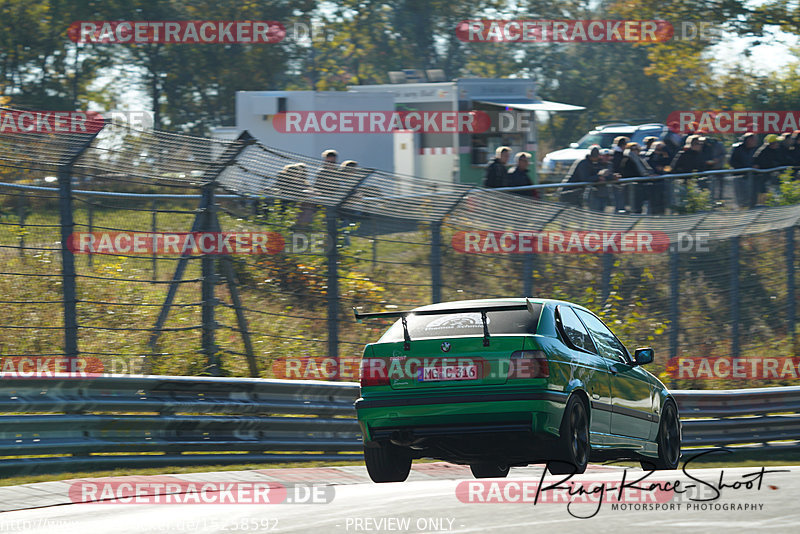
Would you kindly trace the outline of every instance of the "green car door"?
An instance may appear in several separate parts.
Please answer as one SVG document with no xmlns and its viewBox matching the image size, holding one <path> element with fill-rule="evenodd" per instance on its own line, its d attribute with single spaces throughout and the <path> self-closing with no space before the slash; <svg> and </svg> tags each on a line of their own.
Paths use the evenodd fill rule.
<svg viewBox="0 0 800 534">
<path fill-rule="evenodd" d="M 632 363 L 626 349 L 606 325 L 591 313 L 578 308 L 573 308 L 590 333 L 599 353 L 607 362 L 610 374 L 612 404 L 611 423 L 611 433 L 627 437 L 645 440 L 651 436 L 651 427 L 658 421 L 653 411 L 653 387 L 646 371 Z"/>
<path fill-rule="evenodd" d="M 584 388 L 590 399 L 592 411 L 590 423 L 591 442 L 605 445 L 607 441 L 607 436 L 611 431 L 611 392 L 608 365 L 604 358 L 599 355 L 590 335 L 571 307 L 564 305 L 556 306 L 555 320 L 559 328 L 565 337 L 566 350 L 571 350 L 572 363 L 565 371 L 568 375 L 561 378 L 570 390 L 580 382 L 580 387 Z M 575 371 L 579 366 L 589 371 L 580 380 Z"/>
</svg>

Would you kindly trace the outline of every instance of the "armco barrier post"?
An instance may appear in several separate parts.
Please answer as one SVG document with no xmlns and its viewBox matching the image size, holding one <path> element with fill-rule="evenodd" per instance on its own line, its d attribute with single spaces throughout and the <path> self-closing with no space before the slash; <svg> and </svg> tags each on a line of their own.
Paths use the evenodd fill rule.
<svg viewBox="0 0 800 534">
<path fill-rule="evenodd" d="M 786 259 L 787 277 L 786 281 L 787 287 L 787 329 L 793 342 L 795 341 L 795 322 L 796 318 L 795 287 L 795 268 L 794 264 L 795 258 L 794 252 L 795 242 L 795 229 L 793 225 L 785 230 L 786 240 Z"/>
</svg>

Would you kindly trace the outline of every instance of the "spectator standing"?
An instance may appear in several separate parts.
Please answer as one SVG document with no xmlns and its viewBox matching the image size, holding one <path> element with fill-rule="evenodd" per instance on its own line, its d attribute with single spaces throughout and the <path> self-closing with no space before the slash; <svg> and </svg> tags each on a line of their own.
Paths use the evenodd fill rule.
<svg viewBox="0 0 800 534">
<path fill-rule="evenodd" d="M 729 162 L 731 167 L 734 169 L 748 168 L 752 167 L 754 155 L 758 145 L 758 140 L 756 135 L 750 131 L 742 135 L 740 143 L 733 144 Z"/>
<path fill-rule="evenodd" d="M 791 138 L 791 142 L 789 151 L 791 164 L 793 166 L 800 166 L 800 130 L 795 130 L 792 134 Z"/>
<path fill-rule="evenodd" d="M 783 166 L 783 158 L 779 136 L 775 134 L 770 134 L 764 137 L 764 143 L 756 150 L 753 160 L 753 167 L 760 169 L 768 169 Z M 766 200 L 767 184 L 775 179 L 774 173 L 769 174 L 765 173 L 758 173 L 754 179 L 755 185 L 755 190 L 758 196 L 757 204 L 764 204 Z"/>
<path fill-rule="evenodd" d="M 755 151 L 758 147 L 758 137 L 752 132 L 748 132 L 742 135 L 740 142 L 733 145 L 731 151 L 729 163 L 733 169 L 752 168 Z M 734 177 L 734 185 L 737 204 L 741 207 L 751 207 L 755 205 L 757 195 L 756 188 L 757 179 L 751 172 L 743 175 L 738 175 Z"/>
<path fill-rule="evenodd" d="M 788 132 L 779 136 L 779 150 L 781 158 L 782 164 L 788 166 L 793 164 L 792 161 L 791 146 L 792 148 L 792 132 Z"/>
<path fill-rule="evenodd" d="M 653 144 L 658 141 L 658 137 L 654 136 L 646 136 L 642 141 L 642 147 L 641 153 L 642 155 L 648 152 L 652 149 Z"/>
<path fill-rule="evenodd" d="M 649 164 L 640 157 L 640 147 L 637 143 L 631 142 L 625 148 L 620 165 L 621 178 L 644 177 L 651 176 L 655 174 Z M 646 182 L 630 184 L 629 189 L 632 193 L 631 209 L 633 213 L 641 214 L 644 201 L 649 197 L 650 189 L 650 183 Z"/>
<path fill-rule="evenodd" d="M 505 146 L 499 146 L 495 152 L 495 159 L 487 167 L 483 187 L 492 188 L 497 188 L 506 186 L 507 180 L 507 163 L 511 153 L 510 147 Z"/>
<path fill-rule="evenodd" d="M 768 169 L 782 166 L 783 160 L 779 136 L 774 134 L 770 134 L 765 137 L 764 142 L 756 151 L 753 158 L 753 167 L 761 169 Z"/>
<path fill-rule="evenodd" d="M 599 173 L 602 168 L 600 161 L 600 145 L 592 145 L 584 158 L 573 163 L 562 183 L 598 182 L 599 178 Z M 579 207 L 583 207 L 584 197 L 584 187 L 563 188 L 560 193 L 560 201 L 571 204 Z"/>
<path fill-rule="evenodd" d="M 316 174 L 312 185 L 315 187 L 317 194 L 336 197 L 343 194 L 343 187 L 337 164 L 338 154 L 336 150 L 328 149 L 321 153 L 323 162 L 319 170 Z"/>
<path fill-rule="evenodd" d="M 506 185 L 510 187 L 525 186 L 532 185 L 528 172 L 531 157 L 531 154 L 526 152 L 520 152 L 515 155 L 515 166 L 509 169 L 506 178 Z M 517 191 L 511 191 L 513 193 L 538 199 L 539 197 L 538 192 L 534 189 L 529 190 Z"/>
<path fill-rule="evenodd" d="M 671 164 L 672 172 L 676 174 L 684 174 L 703 171 L 705 167 L 705 161 L 702 154 L 703 140 L 699 135 L 691 135 L 686 138 L 684 146 L 675 156 Z M 688 191 L 688 179 L 683 177 L 680 198 Z M 683 199 L 676 202 L 680 203 Z"/>
<path fill-rule="evenodd" d="M 724 166 L 726 153 L 723 143 L 717 139 L 706 135 L 702 130 L 697 134 L 704 135 L 702 152 L 704 161 L 704 171 L 715 170 L 721 170 Z M 724 190 L 723 176 L 714 176 L 701 180 L 701 186 L 707 189 L 709 183 L 713 185 L 712 190 L 712 196 L 715 200 L 722 201 Z"/>
<path fill-rule="evenodd" d="M 685 145 L 676 155 L 671 164 L 673 174 L 679 174 L 697 172 L 702 172 L 705 167 L 705 161 L 702 154 L 703 145 L 703 141 L 701 137 L 697 135 L 692 135 L 686 138 Z"/>
<path fill-rule="evenodd" d="M 663 175 L 671 171 L 670 163 L 672 159 L 668 151 L 666 143 L 661 141 L 657 141 L 652 145 L 652 149 L 644 155 L 647 162 L 653 170 L 656 175 Z M 664 214 L 667 204 L 667 198 L 671 182 L 664 179 L 650 182 L 649 207 L 648 212 L 651 214 L 660 215 Z"/>
<path fill-rule="evenodd" d="M 587 197 L 587 203 L 590 210 L 603 212 L 609 201 L 609 186 L 607 182 L 611 181 L 613 176 L 611 168 L 611 163 L 613 155 L 613 150 L 609 149 L 599 149 L 597 183 L 589 189 Z"/>
<path fill-rule="evenodd" d="M 613 151 L 611 167 L 613 180 L 618 180 L 621 176 L 620 165 L 626 145 L 630 142 L 630 138 L 623 136 L 619 136 L 614 139 L 613 146 Z M 615 208 L 616 212 L 624 212 L 627 200 L 626 195 L 627 192 L 625 184 L 614 184 L 613 189 Z"/>
</svg>

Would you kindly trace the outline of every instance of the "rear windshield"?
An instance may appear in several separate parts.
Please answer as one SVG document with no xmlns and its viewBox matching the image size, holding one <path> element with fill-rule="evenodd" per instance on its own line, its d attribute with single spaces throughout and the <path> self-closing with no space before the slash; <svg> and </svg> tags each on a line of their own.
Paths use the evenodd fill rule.
<svg viewBox="0 0 800 534">
<path fill-rule="evenodd" d="M 412 340 L 416 339 L 463 336 L 483 336 L 483 326 L 480 312 L 470 312 L 468 313 L 452 313 L 448 314 L 419 316 L 411 315 L 407 319 L 409 333 Z M 508 334 L 535 334 L 542 308 L 541 304 L 532 303 L 533 314 L 526 310 L 511 311 L 487 312 L 487 325 L 491 335 Z M 398 320 L 380 339 L 379 343 L 403 341 L 403 332 L 402 321 Z"/>
</svg>

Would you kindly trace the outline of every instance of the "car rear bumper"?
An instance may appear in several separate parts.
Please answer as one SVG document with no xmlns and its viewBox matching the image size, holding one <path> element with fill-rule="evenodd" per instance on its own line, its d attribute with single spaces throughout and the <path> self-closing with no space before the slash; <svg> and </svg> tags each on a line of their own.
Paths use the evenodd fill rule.
<svg viewBox="0 0 800 534">
<path fill-rule="evenodd" d="M 428 392 L 424 394 L 358 399 L 355 404 L 365 443 L 391 439 L 401 439 L 411 441 L 420 438 L 428 439 L 449 436 L 529 432 L 557 436 L 564 407 L 568 397 L 566 393 L 547 390 L 531 391 L 434 394 Z"/>
</svg>

